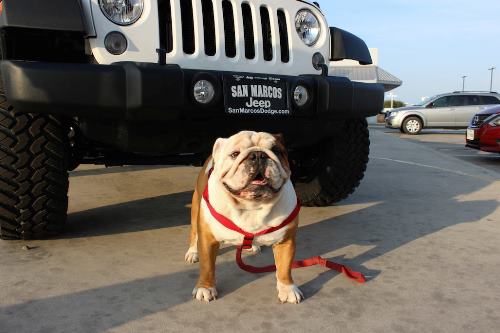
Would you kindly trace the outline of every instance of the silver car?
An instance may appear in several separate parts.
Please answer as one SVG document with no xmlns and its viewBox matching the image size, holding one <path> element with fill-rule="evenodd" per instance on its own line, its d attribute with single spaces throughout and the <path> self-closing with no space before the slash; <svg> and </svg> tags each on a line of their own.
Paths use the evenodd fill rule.
<svg viewBox="0 0 500 333">
<path fill-rule="evenodd" d="M 398 108 L 388 112 L 385 121 L 386 127 L 391 128 L 400 129 L 401 132 L 413 135 L 419 134 L 423 128 L 467 128 L 472 118 L 483 109 L 490 105 L 500 104 L 500 94 L 492 92 L 454 92 L 456 93 L 443 94 L 435 96 L 421 104 L 409 107 Z"/>
</svg>

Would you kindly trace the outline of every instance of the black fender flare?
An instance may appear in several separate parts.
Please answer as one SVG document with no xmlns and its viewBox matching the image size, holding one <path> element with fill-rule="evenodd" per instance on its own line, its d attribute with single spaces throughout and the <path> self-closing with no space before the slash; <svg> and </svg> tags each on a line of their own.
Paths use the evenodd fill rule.
<svg viewBox="0 0 500 333">
<path fill-rule="evenodd" d="M 37 0 L 3 0 L 3 10 L 0 16 L 0 29 L 8 27 L 62 31 L 85 32 L 83 17 L 83 12 L 79 0 L 51 0 L 47 1 Z"/>
<path fill-rule="evenodd" d="M 362 65 L 368 65 L 373 63 L 369 50 L 366 44 L 362 39 L 351 33 L 335 27 L 330 27 L 331 45 L 331 61 L 339 61 L 348 59 L 358 61 Z"/>
</svg>

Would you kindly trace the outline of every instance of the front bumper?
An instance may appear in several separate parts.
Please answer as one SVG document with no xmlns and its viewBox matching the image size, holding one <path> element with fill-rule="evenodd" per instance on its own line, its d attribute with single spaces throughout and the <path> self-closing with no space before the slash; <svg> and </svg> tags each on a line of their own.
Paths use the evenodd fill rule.
<svg viewBox="0 0 500 333">
<path fill-rule="evenodd" d="M 482 127 L 471 127 L 470 125 L 467 131 L 474 131 L 474 139 L 466 138 L 466 147 L 492 153 L 500 153 L 500 129 L 491 126 L 485 123 Z"/>
<path fill-rule="evenodd" d="M 397 120 L 397 119 L 393 117 L 394 118 L 386 118 L 385 121 L 385 127 L 390 128 L 401 128 L 401 122 Z"/>
<path fill-rule="evenodd" d="M 163 65 L 127 62 L 108 65 L 50 63 L 11 61 L 2 61 L 1 68 L 6 95 L 10 103 L 17 109 L 24 112 L 54 114 L 78 118 L 79 129 L 85 138 L 106 148 L 118 151 L 151 154 L 190 154 L 196 152 L 208 153 L 215 138 L 231 135 L 242 130 L 253 130 L 284 134 L 287 139 L 287 145 L 292 148 L 308 147 L 334 135 L 346 119 L 362 118 L 376 115 L 383 106 L 384 90 L 382 85 L 352 82 L 346 78 L 305 75 L 301 76 L 278 76 L 287 82 L 288 100 L 292 100 L 291 92 L 299 82 L 311 90 L 312 100 L 301 109 L 290 105 L 291 115 L 249 115 L 227 114 L 224 107 L 223 76 L 232 73 L 183 69 L 176 65 Z M 193 97 L 193 83 L 200 79 L 207 79 L 212 81 L 218 92 L 213 103 L 206 105 L 198 104 Z"/>
<path fill-rule="evenodd" d="M 402 127 L 402 119 L 405 118 L 399 115 L 396 115 L 392 116 L 386 117 L 385 122 L 385 127 L 387 128 L 398 129 Z"/>
<path fill-rule="evenodd" d="M 167 121 L 213 117 L 223 118 L 227 121 L 239 121 L 240 116 L 228 115 L 224 113 L 224 101 L 221 97 L 209 107 L 196 103 L 192 97 L 192 87 L 196 78 L 208 78 L 214 82 L 220 96 L 222 92 L 222 75 L 233 73 L 182 69 L 176 65 L 163 65 L 127 62 L 108 65 L 47 63 L 15 61 L 3 61 L 1 67 L 6 95 L 10 103 L 19 110 L 27 112 L 59 114 L 72 117 L 107 119 L 120 119 L 130 121 Z M 278 76 L 286 80 L 290 101 L 292 91 L 300 81 L 312 89 L 313 101 L 304 108 L 298 108 L 291 105 L 292 118 L 319 118 L 335 119 L 358 118 L 374 116 L 382 109 L 384 94 L 383 85 L 353 82 L 345 78 L 304 75 L 296 77 L 288 76 Z"/>
<path fill-rule="evenodd" d="M 469 126 L 467 129 L 467 133 L 471 132 L 472 130 L 474 134 L 474 138 L 472 139 L 467 136 L 469 135 L 466 135 L 466 147 L 474 149 L 480 150 L 480 146 L 479 133 L 481 129 L 477 127 L 473 127 Z"/>
</svg>

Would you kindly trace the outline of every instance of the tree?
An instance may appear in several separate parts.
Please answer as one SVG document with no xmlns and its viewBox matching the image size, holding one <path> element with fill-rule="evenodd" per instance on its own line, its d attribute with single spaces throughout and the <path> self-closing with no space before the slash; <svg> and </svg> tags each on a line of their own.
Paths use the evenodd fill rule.
<svg viewBox="0 0 500 333">
<path fill-rule="evenodd" d="M 398 100 L 394 100 L 393 107 L 396 108 L 402 107 L 406 106 L 406 103 L 403 102 Z M 391 108 L 391 100 L 386 100 L 384 103 L 384 108 Z"/>
</svg>

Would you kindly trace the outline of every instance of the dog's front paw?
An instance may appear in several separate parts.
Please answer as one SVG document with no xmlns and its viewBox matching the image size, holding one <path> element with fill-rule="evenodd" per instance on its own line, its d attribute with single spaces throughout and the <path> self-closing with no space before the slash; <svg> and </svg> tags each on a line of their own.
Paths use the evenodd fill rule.
<svg viewBox="0 0 500 333">
<path fill-rule="evenodd" d="M 212 288 L 195 288 L 192 293 L 193 297 L 200 301 L 210 302 L 216 300 L 216 299 L 218 295 L 216 288 Z"/>
<path fill-rule="evenodd" d="M 199 261 L 199 258 L 197 250 L 195 247 L 190 247 L 186 253 L 185 256 L 185 261 L 188 263 L 193 264 Z"/>
<path fill-rule="evenodd" d="M 277 283 L 278 297 L 281 303 L 290 303 L 297 304 L 301 302 L 304 298 L 303 294 L 299 288 L 295 285 L 285 285 L 279 282 Z"/>
</svg>

